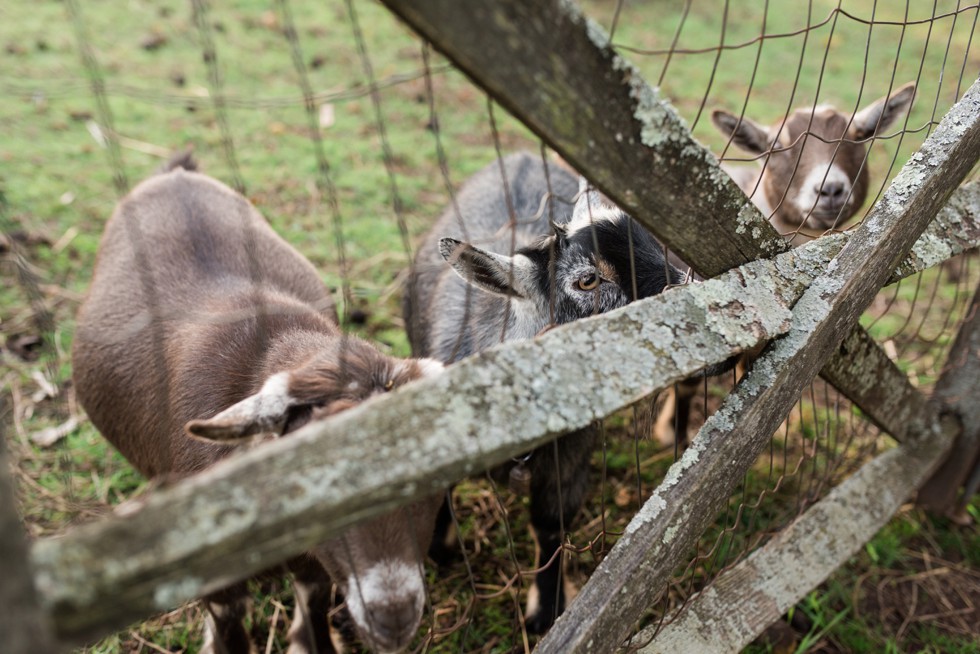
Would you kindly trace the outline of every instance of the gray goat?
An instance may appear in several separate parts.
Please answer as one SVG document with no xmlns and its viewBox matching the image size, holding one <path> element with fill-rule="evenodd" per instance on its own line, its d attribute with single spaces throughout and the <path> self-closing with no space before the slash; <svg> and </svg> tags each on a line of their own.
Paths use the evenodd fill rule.
<svg viewBox="0 0 980 654">
<path fill-rule="evenodd" d="M 623 212 L 602 202 L 598 193 L 582 190 L 574 207 L 558 198 L 573 198 L 580 188 L 576 178 L 560 166 L 547 165 L 530 153 L 515 153 L 487 166 L 463 184 L 453 206 L 448 207 L 421 244 L 404 294 L 404 316 L 415 356 L 430 356 L 448 364 L 504 341 L 531 338 L 552 325 L 566 323 L 622 306 L 633 300 L 659 294 L 669 284 L 682 282 L 682 275 L 665 261 L 663 249 L 647 231 Z M 570 598 L 558 554 L 562 528 L 570 526 L 582 504 L 586 492 L 589 461 L 597 441 L 597 430 L 590 428 L 565 435 L 556 442 L 534 450 L 523 466 L 530 474 L 531 521 L 537 546 L 535 569 L 539 569 L 528 595 L 526 622 L 531 632 L 546 632 Z M 453 538 L 448 510 L 444 506 L 431 552 L 438 561 L 447 557 Z"/>
<path fill-rule="evenodd" d="M 841 227 L 863 206 L 869 185 L 868 142 L 893 124 L 911 106 L 916 86 L 912 81 L 850 116 L 829 105 L 820 105 L 814 108 L 797 108 L 785 120 L 766 127 L 722 109 L 713 110 L 712 120 L 716 127 L 738 147 L 765 162 L 761 167 L 723 166 L 780 233 L 791 239 L 795 246 L 803 242 L 796 234 L 800 228 L 821 231 Z"/>
<path fill-rule="evenodd" d="M 219 182 L 193 171 L 189 158 L 172 163 L 175 169 L 145 180 L 120 203 L 105 228 L 89 295 L 80 310 L 72 358 L 77 395 L 97 429 L 145 476 L 165 480 L 191 475 L 233 453 L 247 437 L 261 434 L 276 437 L 443 368 L 437 361 L 392 359 L 369 344 L 340 332 L 332 300 L 311 263 L 280 238 L 244 197 Z M 290 635 L 289 653 L 333 652 L 327 621 L 332 577 L 346 595 L 349 611 L 365 643 L 386 653 L 403 649 L 415 634 L 426 602 L 421 556 L 429 546 L 441 496 L 394 511 L 349 529 L 289 563 L 295 577 L 297 612 Z M 247 607 L 244 581 L 203 600 L 209 611 L 206 651 L 239 653 L 254 651 L 241 621 Z"/>
</svg>

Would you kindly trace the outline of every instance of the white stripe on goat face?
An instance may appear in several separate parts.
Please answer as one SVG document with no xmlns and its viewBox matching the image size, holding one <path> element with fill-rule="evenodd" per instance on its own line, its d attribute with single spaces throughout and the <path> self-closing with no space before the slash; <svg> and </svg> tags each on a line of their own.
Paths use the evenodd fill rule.
<svg viewBox="0 0 980 654">
<path fill-rule="evenodd" d="M 425 588 L 419 565 L 396 559 L 389 559 L 378 562 L 363 572 L 350 575 L 347 580 L 347 603 L 349 612 L 363 634 L 375 633 L 370 616 L 374 612 L 388 605 L 404 603 L 413 605 L 417 616 L 421 616 L 425 602 Z M 385 650 L 385 643 L 376 641 L 372 643 L 380 654 L 399 651 L 398 649 Z"/>
<path fill-rule="evenodd" d="M 803 217 L 811 213 L 827 214 L 827 210 L 820 206 L 820 189 L 830 187 L 836 184 L 843 185 L 843 197 L 847 198 L 848 206 L 852 201 L 851 193 L 852 181 L 850 177 L 841 167 L 834 163 L 828 167 L 820 166 L 809 171 L 800 186 L 800 190 L 793 201 Z M 841 212 L 844 207 L 838 207 L 833 213 Z"/>
</svg>

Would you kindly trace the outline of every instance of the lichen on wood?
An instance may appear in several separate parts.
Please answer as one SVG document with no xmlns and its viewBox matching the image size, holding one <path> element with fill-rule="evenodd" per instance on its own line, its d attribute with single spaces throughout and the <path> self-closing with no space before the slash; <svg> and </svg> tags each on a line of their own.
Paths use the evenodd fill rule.
<svg viewBox="0 0 980 654">
<path fill-rule="evenodd" d="M 32 548 L 38 588 L 62 638 L 86 639 L 206 593 L 278 563 L 338 533 L 342 528 L 416 498 L 443 491 L 451 482 L 504 461 L 571 430 L 579 428 L 734 353 L 785 332 L 791 315 L 786 301 L 799 295 L 799 275 L 776 276 L 776 262 L 758 261 L 709 282 L 677 288 L 610 313 L 553 330 L 532 341 L 509 343 L 449 367 L 441 377 L 413 384 L 215 466 L 199 476 L 149 496 L 140 508 L 51 540 L 40 541 Z M 782 269 L 790 271 L 793 262 L 780 262 Z"/>
</svg>

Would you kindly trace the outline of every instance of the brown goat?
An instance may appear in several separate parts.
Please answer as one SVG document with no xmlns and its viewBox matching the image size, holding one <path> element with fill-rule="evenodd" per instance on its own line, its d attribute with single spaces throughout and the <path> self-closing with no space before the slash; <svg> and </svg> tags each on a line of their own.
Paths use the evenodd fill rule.
<svg viewBox="0 0 980 654">
<path fill-rule="evenodd" d="M 187 158 L 172 165 L 174 169 L 144 181 L 120 203 L 104 231 L 89 295 L 80 310 L 73 351 L 74 379 L 78 397 L 96 427 L 142 473 L 150 478 L 177 479 L 208 467 L 240 448 L 241 439 L 254 435 L 279 436 L 421 377 L 437 373 L 443 365 L 430 360 L 399 360 L 383 355 L 370 344 L 340 332 L 331 298 L 312 265 L 277 235 L 244 197 L 213 179 L 188 170 L 193 164 Z M 421 559 L 430 543 L 441 496 L 408 506 L 350 528 L 289 563 L 295 577 L 297 612 L 289 637 L 291 654 L 334 651 L 329 634 L 330 578 L 340 586 L 362 640 L 379 651 L 397 651 L 408 645 L 418 628 L 426 598 Z M 241 621 L 246 609 L 244 582 L 205 598 L 209 614 L 205 650 L 216 652 L 254 651 Z"/>
<path fill-rule="evenodd" d="M 722 109 L 713 110 L 712 120 L 716 127 L 738 147 L 764 162 L 762 168 L 723 165 L 725 169 L 766 216 L 778 231 L 798 245 L 808 239 L 797 235 L 801 228 L 820 232 L 839 227 L 852 217 L 864 203 L 869 184 L 867 142 L 892 125 L 911 106 L 916 86 L 914 82 L 905 85 L 850 116 L 829 105 L 796 109 L 785 119 L 767 128 Z"/>
</svg>

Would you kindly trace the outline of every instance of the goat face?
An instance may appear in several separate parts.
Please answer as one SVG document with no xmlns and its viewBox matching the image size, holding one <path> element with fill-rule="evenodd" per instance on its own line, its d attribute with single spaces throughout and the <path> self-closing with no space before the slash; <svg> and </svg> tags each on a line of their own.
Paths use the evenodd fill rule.
<svg viewBox="0 0 980 654">
<path fill-rule="evenodd" d="M 439 494 L 346 530 L 341 536 L 313 548 L 313 555 L 341 588 L 350 614 L 363 641 L 377 652 L 398 652 L 407 647 L 416 633 L 426 604 L 425 583 L 422 562 L 431 542 L 436 517 L 444 496 Z"/>
<path fill-rule="evenodd" d="M 715 126 L 737 146 L 753 155 L 766 158 L 761 176 L 753 178 L 742 187 L 761 210 L 769 214 L 774 224 L 781 230 L 794 230 L 800 227 L 822 231 L 835 228 L 850 219 L 864 203 L 869 183 L 866 142 L 890 126 L 908 109 L 914 96 L 915 84 L 911 82 L 850 116 L 828 105 L 821 105 L 813 109 L 797 109 L 784 121 L 767 128 L 723 110 L 715 110 L 711 116 Z"/>
<path fill-rule="evenodd" d="M 458 274 L 469 283 L 484 291 L 517 300 L 515 310 L 521 313 L 525 328 L 522 333 L 512 336 L 529 337 L 551 324 L 562 324 L 618 308 L 633 300 L 661 293 L 669 283 L 681 283 L 681 273 L 668 264 L 661 247 L 646 230 L 622 211 L 603 202 L 598 193 L 582 189 L 569 222 L 554 225 L 554 233 L 508 256 L 484 250 L 451 238 L 440 239 L 440 252 Z"/>
<path fill-rule="evenodd" d="M 417 631 L 425 605 L 425 588 L 422 563 L 431 540 L 437 513 L 443 496 L 439 494 L 346 529 L 340 536 L 314 547 L 311 553 L 344 592 L 349 610 L 362 639 L 377 652 L 395 652 L 405 649 Z M 187 426 L 188 433 L 197 438 L 227 442 L 260 433 L 285 434 L 313 420 L 325 418 L 357 405 L 372 396 L 387 392 L 413 380 L 438 374 L 443 365 L 430 359 L 399 360 L 384 356 L 364 342 L 349 338 L 339 340 L 336 347 L 313 358 L 298 368 L 270 376 L 258 392 L 209 419 L 191 421 Z"/>
</svg>

